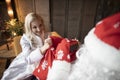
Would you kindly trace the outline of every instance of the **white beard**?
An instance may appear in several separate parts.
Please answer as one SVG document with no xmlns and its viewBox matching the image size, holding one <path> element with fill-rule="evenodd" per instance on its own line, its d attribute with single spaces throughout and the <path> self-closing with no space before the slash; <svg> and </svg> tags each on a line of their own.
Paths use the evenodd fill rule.
<svg viewBox="0 0 120 80">
<path fill-rule="evenodd" d="M 88 54 L 90 54 L 87 49 L 86 46 L 83 45 L 77 53 L 76 56 L 77 54 L 77 59 L 75 63 L 72 67 L 72 69 L 68 80 L 120 80 L 120 73 L 114 70 L 108 68 L 101 63 L 96 61 L 91 55 Z"/>
</svg>

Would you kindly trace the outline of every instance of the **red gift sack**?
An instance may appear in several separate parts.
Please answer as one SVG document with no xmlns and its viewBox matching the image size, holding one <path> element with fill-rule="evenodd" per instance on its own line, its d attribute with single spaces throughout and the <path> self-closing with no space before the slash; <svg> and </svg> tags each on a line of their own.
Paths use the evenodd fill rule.
<svg viewBox="0 0 120 80">
<path fill-rule="evenodd" d="M 49 69 L 52 65 L 52 63 L 55 57 L 54 54 L 55 56 L 55 50 L 59 42 L 60 43 L 62 39 L 63 38 L 53 36 L 51 37 L 53 45 L 47 50 L 44 56 L 40 62 L 38 68 L 37 67 L 33 73 L 38 79 L 42 80 L 46 80 L 47 74 Z"/>
<path fill-rule="evenodd" d="M 65 38 L 55 37 L 56 36 L 52 37 L 51 37 L 53 45 L 47 50 L 44 56 L 40 62 L 38 68 L 37 67 L 33 73 L 38 79 L 42 80 L 46 80 L 49 69 L 53 66 L 52 65 L 53 60 L 62 60 L 68 61 L 70 62 L 76 59 L 75 54 L 76 50 L 77 52 L 77 47 L 76 49 L 71 51 L 72 50 L 70 50 L 72 45 L 78 44 L 79 43 L 75 40 L 69 40 Z M 63 59 L 59 58 L 61 59 L 57 58 L 59 57 L 58 51 L 60 51 L 60 50 L 64 51 L 64 54 L 65 56 L 63 56 L 64 58 Z M 66 58 L 66 55 L 70 55 L 69 56 L 69 60 Z"/>
</svg>

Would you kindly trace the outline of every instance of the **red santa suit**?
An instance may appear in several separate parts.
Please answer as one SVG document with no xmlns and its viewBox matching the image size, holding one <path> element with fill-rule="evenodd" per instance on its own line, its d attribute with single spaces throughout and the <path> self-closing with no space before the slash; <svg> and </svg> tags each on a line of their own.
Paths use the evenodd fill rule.
<svg viewBox="0 0 120 80">
<path fill-rule="evenodd" d="M 120 80 L 120 13 L 116 13 L 118 14 L 113 15 L 102 20 L 96 24 L 96 27 L 91 30 L 85 38 L 84 41 L 84 45 L 80 48 L 76 54 L 77 54 L 77 60 L 75 64 L 74 66 L 73 64 L 72 70 L 69 76 L 69 79 L 66 80 Z M 59 80 L 58 78 L 57 80 Z"/>
<path fill-rule="evenodd" d="M 95 25 L 97 26 L 93 28 L 88 34 L 85 38 L 84 40 L 84 44 L 80 47 L 76 54 L 77 60 L 76 58 L 75 64 L 70 64 L 68 59 L 67 61 L 67 59 L 63 61 L 58 58 L 57 59 L 53 61 L 53 65 L 51 69 L 49 71 L 48 75 L 47 80 L 120 80 L 120 13 L 116 13 L 118 14 L 113 15 L 102 20 Z"/>
</svg>

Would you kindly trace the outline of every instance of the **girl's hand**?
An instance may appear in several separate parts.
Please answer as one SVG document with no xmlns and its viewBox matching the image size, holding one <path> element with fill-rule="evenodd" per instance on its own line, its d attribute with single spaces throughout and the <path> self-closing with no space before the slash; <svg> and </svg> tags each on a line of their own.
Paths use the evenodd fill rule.
<svg viewBox="0 0 120 80">
<path fill-rule="evenodd" d="M 52 42 L 51 38 L 47 38 L 46 40 L 45 38 L 44 44 L 40 49 L 42 54 L 44 54 L 49 47 L 50 49 L 51 44 L 52 46 Z"/>
<path fill-rule="evenodd" d="M 52 41 L 51 38 L 47 37 L 49 38 L 45 39 L 44 44 L 48 43 L 50 47 L 52 45 Z"/>
</svg>

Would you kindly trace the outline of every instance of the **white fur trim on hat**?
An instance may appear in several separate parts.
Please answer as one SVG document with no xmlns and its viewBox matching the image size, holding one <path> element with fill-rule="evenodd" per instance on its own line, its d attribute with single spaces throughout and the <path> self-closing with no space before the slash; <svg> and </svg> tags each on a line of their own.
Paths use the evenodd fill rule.
<svg viewBox="0 0 120 80">
<path fill-rule="evenodd" d="M 97 37 L 94 33 L 95 28 L 93 28 L 88 34 L 85 38 L 84 42 L 85 40 L 85 44 L 87 48 L 87 49 L 92 57 L 97 61 L 101 62 L 103 64 L 107 67 L 111 69 L 113 69 L 119 71 L 120 71 L 120 50 L 119 50 L 108 44 L 107 44 L 101 40 L 97 38 Z"/>
<path fill-rule="evenodd" d="M 49 70 L 47 78 L 47 80 L 67 80 L 68 76 L 70 72 L 70 70 L 71 64 L 69 62 L 65 61 L 56 60 L 54 61 L 53 62 L 51 70 L 50 68 Z"/>
</svg>

